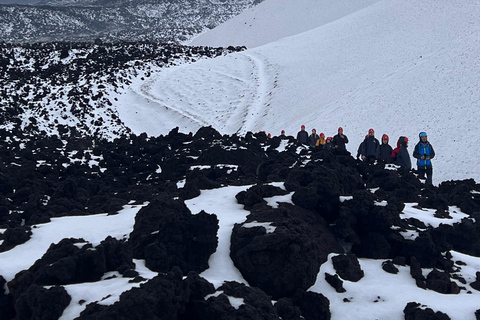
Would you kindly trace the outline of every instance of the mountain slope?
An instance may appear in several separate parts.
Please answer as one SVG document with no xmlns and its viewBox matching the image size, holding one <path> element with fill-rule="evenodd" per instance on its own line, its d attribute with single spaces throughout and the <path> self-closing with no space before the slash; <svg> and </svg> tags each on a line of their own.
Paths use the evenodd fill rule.
<svg viewBox="0 0 480 320">
<path fill-rule="evenodd" d="M 64 3 L 57 1 L 47 2 L 47 6 L 43 4 L 33 5 L 0 5 L 0 41 L 19 43 L 27 42 L 52 41 L 91 41 L 96 38 L 110 41 L 117 40 L 133 41 L 148 40 L 177 42 L 181 40 L 185 40 L 207 28 L 211 28 L 257 3 L 253 0 L 230 0 L 219 2 L 205 1 L 196 1 L 149 0 L 145 1 L 85 1 Z"/>
<path fill-rule="evenodd" d="M 184 130 L 196 130 L 208 118 L 214 127 L 228 133 L 264 130 L 277 135 L 284 128 L 288 134 L 295 134 L 302 124 L 333 136 L 341 125 L 350 140 L 348 149 L 355 155 L 359 145 L 369 128 L 375 128 L 378 137 L 385 133 L 391 137 L 391 144 L 395 145 L 397 138 L 402 135 L 410 138 L 410 152 L 421 131 L 426 131 L 437 152 L 435 163 L 436 181 L 467 178 L 480 179 L 480 171 L 476 156 L 480 133 L 475 123 L 480 117 L 478 105 L 480 70 L 476 52 L 480 51 L 478 14 L 479 8 L 474 1 L 408 1 L 384 0 L 312 30 L 233 55 L 177 68 L 156 75 L 147 83 L 138 83 L 139 91 L 146 92 L 151 109 L 145 114 L 131 114 L 121 103 L 118 109 L 127 123 L 148 121 L 158 108 L 175 107 L 162 114 L 162 118 L 187 114 L 184 124 L 178 126 Z M 159 122 L 154 126 L 143 126 L 141 130 L 157 134 L 168 129 Z M 189 85 L 172 87 L 166 96 L 163 84 L 171 80 Z M 224 37 L 234 42 L 242 37 L 239 33 L 235 39 L 230 32 Z M 261 3 L 276 11 L 275 1 Z M 336 6 L 343 8 L 345 2 L 339 1 Z M 298 14 L 296 22 L 302 21 L 303 16 Z M 242 80 L 246 85 L 236 86 Z"/>
<path fill-rule="evenodd" d="M 250 48 L 259 46 L 285 37 L 294 35 L 325 25 L 369 6 L 380 0 L 344 0 L 340 2 L 333 0 L 299 0 L 293 4 L 287 0 L 267 0 L 254 7 L 246 10 L 216 27 L 191 39 L 189 44 L 194 45 L 220 46 L 237 45 L 246 46 Z"/>
</svg>

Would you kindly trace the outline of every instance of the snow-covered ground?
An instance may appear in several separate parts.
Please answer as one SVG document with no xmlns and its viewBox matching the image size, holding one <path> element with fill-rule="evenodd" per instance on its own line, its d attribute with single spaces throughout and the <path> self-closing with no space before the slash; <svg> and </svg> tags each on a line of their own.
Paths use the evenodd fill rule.
<svg viewBox="0 0 480 320">
<path fill-rule="evenodd" d="M 338 293 L 324 280 L 325 272 L 335 274 L 330 255 L 328 261 L 322 265 L 315 284 L 309 290 L 324 294 L 330 301 L 332 320 L 356 319 L 361 320 L 373 319 L 392 320 L 404 319 L 403 310 L 408 302 L 415 301 L 435 310 L 448 314 L 452 320 L 473 320 L 475 311 L 480 309 L 480 293 L 459 282 L 458 285 L 468 287 L 470 294 L 463 290 L 457 295 L 444 295 L 434 291 L 421 289 L 417 287 L 408 267 L 396 266 L 400 269 L 398 274 L 389 274 L 381 269 L 382 260 L 359 259 L 361 267 L 365 275 L 359 282 L 344 281 L 345 293 Z M 6 252 L 0 253 L 0 274 L 8 281 L 12 280 L 16 273 L 31 266 L 47 250 L 51 243 L 57 243 L 65 237 L 83 238 L 95 246 L 109 235 L 118 239 L 124 238 L 133 230 L 134 218 L 141 206 L 128 205 L 116 215 L 108 215 L 104 214 L 88 216 L 54 218 L 52 222 L 32 228 L 33 235 L 29 241 Z M 203 210 L 209 213 L 215 213 L 219 219 L 218 244 L 217 250 L 209 259 L 209 269 L 199 274 L 218 288 L 224 281 L 234 281 L 246 283 L 239 271 L 234 265 L 229 255 L 230 239 L 234 223 L 243 223 L 250 212 L 237 203 L 235 195 L 251 186 L 230 186 L 212 190 L 203 190 L 200 196 L 185 202 L 192 213 L 196 214 Z M 62 315 L 61 320 L 73 319 L 78 316 L 88 303 L 97 302 L 108 306 L 117 301 L 121 293 L 141 283 L 130 283 L 119 274 L 107 273 L 102 281 L 68 285 L 64 287 L 72 297 L 72 301 Z M 453 224 L 465 216 L 458 208 L 450 208 L 452 219 L 437 219 L 430 213 L 418 208 L 413 204 L 407 204 L 401 217 L 405 219 L 414 217 L 429 225 L 437 227 L 439 222 Z M 475 272 L 480 269 L 480 258 L 474 257 L 451 251 L 453 257 L 452 261 L 463 261 L 460 274 L 469 284 L 475 281 Z M 135 260 L 136 269 L 145 280 L 153 277 L 157 274 L 147 269 L 143 260 Z M 291 195 L 268 198 L 268 204 L 274 208 L 277 202 L 291 202 Z M 432 270 L 423 269 L 425 275 Z M 275 186 L 282 187 L 282 182 Z M 79 303 L 82 299 L 86 303 Z"/>
<path fill-rule="evenodd" d="M 375 128 L 377 138 L 385 133 L 389 135 L 393 147 L 401 134 L 410 138 L 409 152 L 418 140 L 418 132 L 426 131 L 437 155 L 433 162 L 435 185 L 445 180 L 473 178 L 480 182 L 480 163 L 477 158 L 480 141 L 480 102 L 480 7 L 477 0 L 403 0 L 338 0 L 267 0 L 228 22 L 195 38 L 192 45 L 246 45 L 249 49 L 243 52 L 163 70 L 144 81 L 139 78 L 119 97 L 118 108 L 121 119 L 137 133 L 146 132 L 151 135 L 165 134 L 175 126 L 186 132 L 195 132 L 200 126 L 211 125 L 222 133 L 241 133 L 263 131 L 277 136 L 283 128 L 290 135 L 295 135 L 303 123 L 309 132 L 313 127 L 331 137 L 341 125 L 349 139 L 348 150 L 354 154 L 369 128 Z"/>
</svg>

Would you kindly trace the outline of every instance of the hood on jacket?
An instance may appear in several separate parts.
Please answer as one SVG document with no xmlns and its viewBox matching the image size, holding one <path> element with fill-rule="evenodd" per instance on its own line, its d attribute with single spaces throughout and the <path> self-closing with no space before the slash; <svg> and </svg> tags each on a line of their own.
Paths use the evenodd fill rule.
<svg viewBox="0 0 480 320">
<path fill-rule="evenodd" d="M 406 137 L 402 137 L 404 136 L 400 137 L 398 142 L 399 146 L 401 146 L 406 147 L 408 140 L 408 138 Z"/>
</svg>

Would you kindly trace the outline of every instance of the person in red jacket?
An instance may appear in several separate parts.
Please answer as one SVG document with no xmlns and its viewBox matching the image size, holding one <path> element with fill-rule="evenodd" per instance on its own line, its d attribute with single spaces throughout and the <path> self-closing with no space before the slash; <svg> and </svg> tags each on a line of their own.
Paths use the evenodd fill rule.
<svg viewBox="0 0 480 320">
<path fill-rule="evenodd" d="M 400 142 L 402 137 L 400 137 L 397 141 L 397 146 L 396 148 L 392 150 L 391 157 L 393 162 L 396 162 L 397 160 L 398 153 L 400 148 Z"/>
</svg>

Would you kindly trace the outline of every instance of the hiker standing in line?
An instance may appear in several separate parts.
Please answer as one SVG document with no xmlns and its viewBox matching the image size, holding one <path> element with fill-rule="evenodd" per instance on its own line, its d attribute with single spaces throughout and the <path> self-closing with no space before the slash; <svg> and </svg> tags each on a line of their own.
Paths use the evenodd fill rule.
<svg viewBox="0 0 480 320">
<path fill-rule="evenodd" d="M 306 130 L 305 132 L 305 125 L 303 125 L 302 124 L 301 129 L 297 134 L 297 141 L 305 145 L 308 145 L 308 134 Z"/>
<path fill-rule="evenodd" d="M 417 167 L 419 174 L 420 178 L 424 179 L 426 174 L 426 181 L 431 184 L 432 182 L 433 169 L 431 159 L 433 159 L 435 155 L 435 152 L 432 145 L 428 141 L 426 132 L 422 132 L 418 135 L 420 140 L 415 147 L 413 153 L 413 157 L 417 159 Z"/>
<path fill-rule="evenodd" d="M 316 132 L 316 129 L 312 129 L 312 132 L 309 137 L 309 146 L 313 148 L 315 148 L 320 137 L 319 136 Z"/>
<path fill-rule="evenodd" d="M 343 134 L 343 128 L 339 126 L 337 135 L 334 136 L 332 142 L 335 149 L 344 150 L 346 151 L 346 144 L 349 142 L 347 136 Z"/>
<path fill-rule="evenodd" d="M 399 148 L 397 156 L 397 161 L 400 166 L 409 170 L 411 169 L 411 161 L 410 156 L 407 149 L 408 145 L 408 139 L 409 138 L 401 136 L 403 137 L 400 137 L 398 142 L 399 146 Z"/>
<path fill-rule="evenodd" d="M 393 149 L 392 148 L 389 144 L 389 138 L 387 134 L 383 134 L 382 138 L 382 142 L 377 149 L 376 154 L 377 159 L 382 161 L 387 164 L 392 162 L 392 153 Z"/>
<path fill-rule="evenodd" d="M 374 163 L 376 159 L 376 152 L 379 145 L 379 141 L 375 138 L 374 133 L 374 129 L 369 129 L 368 134 L 364 141 L 361 154 L 362 154 L 362 160 L 363 160 L 367 163 Z"/>
</svg>

